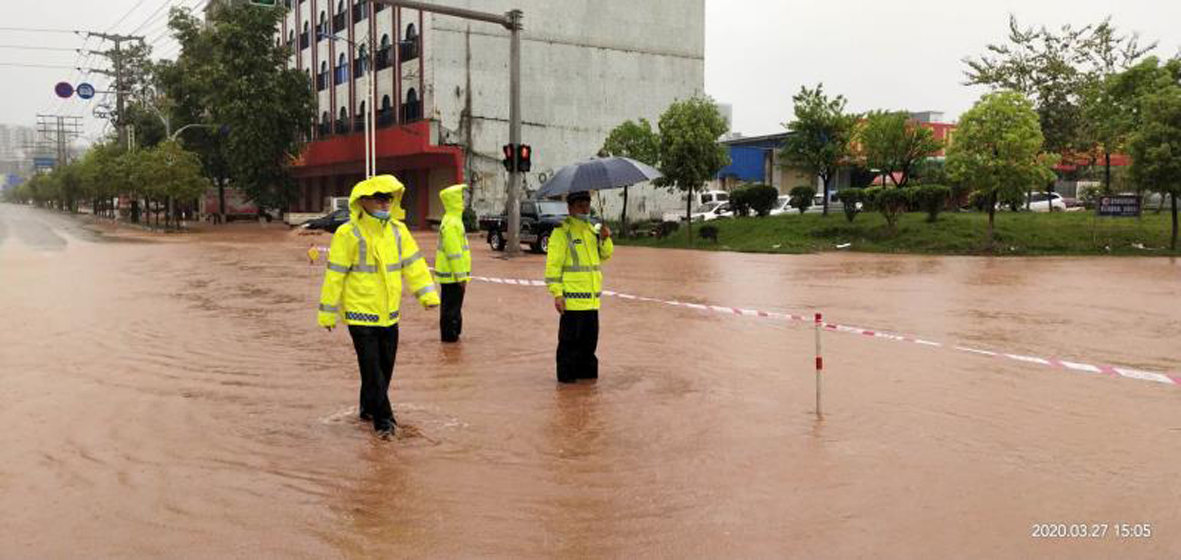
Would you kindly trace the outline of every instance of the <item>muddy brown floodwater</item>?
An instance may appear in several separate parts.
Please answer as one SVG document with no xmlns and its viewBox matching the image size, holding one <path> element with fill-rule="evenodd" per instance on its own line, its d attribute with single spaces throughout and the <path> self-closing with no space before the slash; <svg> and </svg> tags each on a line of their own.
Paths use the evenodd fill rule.
<svg viewBox="0 0 1181 560">
<path fill-rule="evenodd" d="M 557 318 L 543 288 L 474 283 L 467 294 L 463 343 L 445 348 L 437 340 L 437 316 L 407 302 L 392 397 L 403 430 L 387 443 L 354 418 L 358 380 L 348 332 L 317 329 L 314 311 L 323 270 L 303 256 L 309 243 L 327 244 L 328 235 L 304 236 L 279 226 L 237 224 L 167 237 L 101 226 L 30 208 L 0 204 L 0 557 L 592 558 L 1178 558 L 1181 549 L 1181 387 L 1070 372 L 924 346 L 826 332 L 825 418 L 813 415 L 812 330 L 807 326 L 608 298 L 603 305 L 599 383 L 558 387 L 553 374 Z M 998 350 L 1171 372 L 1181 371 L 1181 263 L 1166 259 L 994 259 L 838 254 L 771 256 L 620 248 L 606 268 L 607 289 L 676 300 L 788 312 L 824 311 L 829 320 Z M 541 279 L 543 256 L 503 261 L 473 239 L 476 275 Z M 1106 534 L 1092 538 L 1034 538 L 1035 525 L 1106 525 Z M 1150 537 L 1125 536 L 1119 524 L 1150 524 Z M 421 232 L 419 245 L 434 248 L 433 234 Z"/>
</svg>

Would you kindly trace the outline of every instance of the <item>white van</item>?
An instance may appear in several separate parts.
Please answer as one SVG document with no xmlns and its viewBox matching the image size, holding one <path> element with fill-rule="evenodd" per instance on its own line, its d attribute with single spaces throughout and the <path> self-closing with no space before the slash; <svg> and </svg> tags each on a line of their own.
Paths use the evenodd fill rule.
<svg viewBox="0 0 1181 560">
<path fill-rule="evenodd" d="M 730 197 L 728 192 L 719 190 L 708 190 L 704 191 L 695 191 L 692 208 L 695 213 L 698 208 L 708 203 L 715 202 L 728 202 Z M 685 220 L 685 204 L 688 200 L 688 195 L 681 196 L 681 206 L 678 210 L 665 212 L 662 217 L 662 221 L 667 221 L 676 222 Z"/>
</svg>

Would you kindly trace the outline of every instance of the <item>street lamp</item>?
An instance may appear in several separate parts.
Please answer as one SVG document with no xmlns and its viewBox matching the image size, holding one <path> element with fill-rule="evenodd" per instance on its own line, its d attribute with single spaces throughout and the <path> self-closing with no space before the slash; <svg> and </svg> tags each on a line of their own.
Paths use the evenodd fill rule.
<svg viewBox="0 0 1181 560">
<path fill-rule="evenodd" d="M 180 133 L 190 128 L 210 128 L 223 129 L 224 125 L 216 124 L 211 124 L 192 123 L 183 126 L 169 136 L 169 141 L 175 141 L 179 137 Z"/>
<path fill-rule="evenodd" d="M 365 127 L 365 168 L 366 178 L 373 177 L 376 173 L 376 148 L 374 95 L 373 68 L 365 68 L 366 110 L 363 116 Z M 356 51 L 360 50 L 354 41 L 336 35 L 319 32 L 317 37 L 341 41 L 349 44 Z M 363 40 L 368 43 L 369 49 L 366 64 L 372 66 L 368 61 L 376 55 L 373 51 L 372 36 Z M 351 68 L 353 62 L 350 56 L 348 63 Z"/>
</svg>

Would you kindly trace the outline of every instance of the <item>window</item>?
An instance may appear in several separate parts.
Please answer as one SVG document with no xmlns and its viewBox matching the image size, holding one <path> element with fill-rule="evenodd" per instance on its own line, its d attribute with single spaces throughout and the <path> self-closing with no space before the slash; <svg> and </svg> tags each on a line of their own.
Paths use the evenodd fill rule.
<svg viewBox="0 0 1181 560">
<path fill-rule="evenodd" d="M 323 40 L 324 36 L 328 31 L 328 25 L 327 16 L 325 12 L 321 10 L 316 28 L 316 42 Z"/>
<path fill-rule="evenodd" d="M 303 26 L 303 30 L 300 36 L 300 50 L 309 48 L 309 22 L 305 21 Z"/>
<path fill-rule="evenodd" d="M 317 128 L 318 136 L 328 136 L 331 130 L 330 125 L 330 119 L 328 111 L 324 111 L 321 116 L 320 122 Z"/>
<path fill-rule="evenodd" d="M 290 30 L 288 35 L 287 42 L 289 44 L 293 43 L 295 38 L 295 34 L 294 30 Z"/>
<path fill-rule="evenodd" d="M 357 78 L 362 77 L 368 69 L 368 54 L 366 45 L 361 45 L 358 50 L 358 56 L 354 63 L 354 73 Z"/>
<path fill-rule="evenodd" d="M 326 89 L 328 84 L 328 66 L 326 61 L 321 61 L 320 72 L 317 78 L 317 89 L 322 90 Z"/>
<path fill-rule="evenodd" d="M 345 27 L 347 22 L 346 17 L 345 3 L 344 0 L 338 0 L 335 13 L 333 17 L 333 32 L 341 32 Z"/>
<path fill-rule="evenodd" d="M 399 60 L 403 62 L 418 58 L 419 54 L 419 46 L 420 42 L 415 25 L 412 23 L 407 26 L 403 40 L 399 44 Z"/>
<path fill-rule="evenodd" d="M 339 113 L 339 117 L 336 122 L 336 134 L 346 134 L 349 130 L 349 119 L 348 112 L 346 107 L 341 107 Z"/>
<path fill-rule="evenodd" d="M 363 100 L 359 105 L 354 126 L 354 131 L 361 132 L 365 130 L 365 119 L 370 118 L 366 111 L 367 109 L 366 104 Z"/>
<path fill-rule="evenodd" d="M 407 93 L 405 102 L 402 107 L 401 114 L 401 118 L 402 122 L 410 122 L 422 119 L 422 104 L 418 97 L 417 91 L 412 87 Z"/>
<path fill-rule="evenodd" d="M 415 88 L 410 88 L 407 94 L 406 101 L 407 104 L 412 104 L 418 102 L 418 97 Z"/>
<path fill-rule="evenodd" d="M 334 82 L 337 85 L 347 82 L 349 77 L 347 60 L 345 54 L 341 53 L 338 58 L 338 62 L 335 69 Z"/>
<path fill-rule="evenodd" d="M 378 116 L 377 122 L 378 126 L 388 126 L 393 123 L 393 118 L 391 104 L 391 100 L 389 95 L 384 95 L 382 99 L 381 106 Z"/>
<path fill-rule="evenodd" d="M 358 22 L 367 18 L 368 14 L 368 0 L 355 0 L 353 8 L 353 18 L 354 22 Z"/>
<path fill-rule="evenodd" d="M 380 47 L 377 56 L 377 70 L 381 70 L 389 67 L 391 63 L 390 58 L 390 39 L 388 34 L 383 34 L 379 43 Z"/>
</svg>

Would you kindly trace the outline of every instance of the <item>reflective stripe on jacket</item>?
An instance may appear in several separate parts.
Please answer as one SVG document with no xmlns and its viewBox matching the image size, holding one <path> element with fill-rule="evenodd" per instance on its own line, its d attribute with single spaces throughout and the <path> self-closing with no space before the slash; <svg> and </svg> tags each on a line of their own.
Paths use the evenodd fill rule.
<svg viewBox="0 0 1181 560">
<path fill-rule="evenodd" d="M 398 323 L 404 280 L 408 285 L 410 290 L 423 305 L 438 305 L 439 299 L 429 269 L 407 227 L 398 220 L 381 221 L 363 213 L 358 220 L 351 221 L 338 228 L 331 243 L 325 277 L 321 292 L 318 320 L 321 326 L 334 326 L 339 314 L 343 315 L 347 324 L 367 326 L 388 326 Z"/>
<path fill-rule="evenodd" d="M 567 310 L 575 311 L 586 310 L 596 310 L 600 308 L 602 285 L 601 264 L 609 260 L 613 252 L 613 243 L 611 239 L 601 240 L 590 223 L 569 216 L 551 232 L 547 254 L 545 280 L 549 292 L 555 297 L 564 297 Z"/>
</svg>

